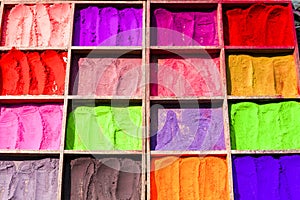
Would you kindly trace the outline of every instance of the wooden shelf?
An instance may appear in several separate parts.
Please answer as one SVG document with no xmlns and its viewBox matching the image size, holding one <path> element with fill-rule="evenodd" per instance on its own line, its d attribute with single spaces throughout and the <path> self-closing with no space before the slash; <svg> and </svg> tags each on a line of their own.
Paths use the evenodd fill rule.
<svg viewBox="0 0 300 200">
<path fill-rule="evenodd" d="M 4 96 L 0 96 L 0 100 L 5 99 L 3 100 L 9 99 L 7 100 L 12 99 L 27 99 L 25 100 L 30 99 L 45 99 L 49 100 L 54 99 L 62 99 L 60 100 L 64 99 L 64 96 L 62 95 L 18 95 L 20 96 L 14 95 L 8 95 Z"/>
<path fill-rule="evenodd" d="M 242 96 L 228 95 L 226 79 L 226 56 L 229 54 L 271 54 L 275 55 L 280 54 L 294 54 L 297 69 L 299 72 L 299 53 L 297 47 L 296 40 L 294 46 L 270 46 L 266 47 L 256 46 L 234 46 L 224 45 L 224 32 L 223 34 L 224 11 L 233 8 L 245 7 L 258 2 L 268 4 L 291 4 L 291 2 L 286 0 L 270 0 L 266 1 L 260 0 L 157 0 L 112 1 L 100 0 L 96 1 L 86 0 L 74 1 L 52 0 L 0 0 L 1 4 L 0 11 L 1 15 L 0 20 L 3 21 L 3 11 L 19 3 L 30 4 L 43 3 L 47 4 L 60 3 L 70 3 L 72 7 L 71 34 L 68 46 L 64 47 L 17 47 L 17 49 L 24 51 L 43 51 L 47 50 L 64 51 L 68 51 L 68 56 L 66 72 L 66 81 L 65 88 L 66 94 L 62 95 L 24 95 L 18 96 L 12 95 L 0 96 L 0 104 L 29 103 L 42 103 L 57 102 L 63 104 L 63 113 L 61 143 L 60 150 L 0 150 L 0 157 L 10 157 L 19 156 L 20 158 L 28 156 L 30 157 L 55 156 L 60 158 L 58 185 L 59 185 L 58 196 L 58 200 L 63 199 L 62 195 L 63 173 L 67 159 L 71 158 L 89 156 L 101 156 L 110 157 L 127 156 L 132 155 L 142 159 L 142 185 L 141 198 L 150 200 L 150 174 L 151 158 L 167 156 L 221 156 L 227 158 L 229 184 L 231 199 L 233 199 L 232 166 L 231 156 L 236 155 L 255 155 L 272 154 L 276 155 L 291 154 L 300 154 L 300 150 L 231 150 L 230 138 L 229 115 L 228 108 L 232 102 L 247 101 L 261 102 L 265 101 L 270 102 L 293 100 L 299 101 L 300 96 L 294 97 L 268 96 Z M 214 54 L 218 54 L 220 61 L 220 70 L 223 96 L 199 96 L 171 97 L 151 96 L 150 85 L 145 84 L 143 89 L 144 93 L 140 96 L 109 96 L 87 95 L 69 95 L 66 91 L 70 91 L 71 81 L 71 76 L 73 71 L 72 60 L 77 54 L 82 55 L 86 55 L 108 57 L 116 57 L 120 56 L 137 57 L 142 60 L 142 72 L 143 78 L 142 83 L 151 83 L 150 76 L 152 58 L 159 57 L 167 57 L 173 54 L 185 55 Z M 147 127 L 143 131 L 143 149 L 134 151 L 106 150 L 87 151 L 79 150 L 63 150 L 65 140 L 67 125 L 67 118 L 72 109 L 78 106 L 83 106 L 91 104 L 95 106 L 113 102 L 111 101 L 132 105 L 138 105 L 142 106 L 143 115 L 142 120 L 143 127 Z M 150 122 L 151 112 L 154 112 L 151 106 L 155 103 L 174 108 L 180 108 L 180 103 L 184 104 L 185 108 L 191 108 L 211 105 L 222 108 L 224 127 L 224 137 L 226 150 L 190 151 L 160 151 L 150 150 L 151 123 Z M 78 8 L 87 7 L 93 5 L 101 7 L 108 6 L 113 6 L 121 8 L 132 7 L 143 8 L 143 40 L 141 46 L 72 46 L 72 39 L 74 20 L 74 11 Z M 212 9 L 217 10 L 217 25 L 216 29 L 218 34 L 219 45 L 215 46 L 165 46 L 151 45 L 151 18 L 155 8 L 164 8 L 176 11 L 180 10 L 190 11 Z M 9 51 L 12 47 L 4 46 L 0 46 L 0 51 Z M 300 81 L 298 76 L 299 85 L 300 87 Z"/>
<path fill-rule="evenodd" d="M 59 155 L 60 153 L 60 151 L 58 150 L 0 150 L 0 154 L 55 154 Z"/>
<path fill-rule="evenodd" d="M 132 154 L 141 155 L 143 154 L 142 150 L 135 150 L 137 151 L 131 150 L 130 151 L 128 150 L 97 150 L 98 151 L 94 150 L 89 151 L 83 150 L 64 150 L 64 154 L 87 154 L 104 155 L 123 155 Z"/>
<path fill-rule="evenodd" d="M 178 156 L 185 155 L 183 156 L 190 155 L 197 155 L 201 156 L 212 155 L 226 155 L 227 153 L 227 151 L 225 150 L 219 150 L 201 151 L 169 151 L 151 150 L 150 154 L 154 156 L 165 156 L 172 155 L 176 156 L 177 154 Z"/>
<path fill-rule="evenodd" d="M 300 149 L 298 150 L 231 150 L 231 153 L 234 154 L 244 155 L 255 154 L 298 154 L 300 153 Z"/>
<path fill-rule="evenodd" d="M 151 3 L 156 4 L 154 3 L 159 3 L 163 4 L 161 3 L 176 4 L 186 4 L 201 3 L 217 3 L 220 1 L 218 0 L 151 0 Z"/>
<path fill-rule="evenodd" d="M 102 100 L 100 99 L 105 100 L 142 100 L 142 97 L 132 96 L 101 96 L 93 95 L 89 96 L 79 95 L 68 95 L 68 99 L 74 99 L 72 100 L 81 99 L 93 99 Z"/>
<path fill-rule="evenodd" d="M 238 96 L 228 95 L 227 99 L 228 97 L 228 99 L 239 100 L 256 100 L 271 99 L 293 99 L 291 100 L 296 99 L 300 99 L 300 97 L 299 96 L 295 97 L 291 97 L 275 96 Z"/>
<path fill-rule="evenodd" d="M 8 46 L 0 46 L 0 51 L 8 51 L 12 49 L 13 48 L 15 48 L 22 51 L 44 51 L 48 50 L 63 51 L 68 51 L 68 47 L 16 47 L 10 46 L 12 47 Z"/>
<path fill-rule="evenodd" d="M 156 96 L 152 96 L 151 95 L 150 100 L 155 101 L 186 101 L 184 100 L 191 101 L 208 100 L 222 100 L 226 97 L 222 96 L 218 96 L 206 97 L 193 96 L 189 97 L 166 97 Z"/>
</svg>

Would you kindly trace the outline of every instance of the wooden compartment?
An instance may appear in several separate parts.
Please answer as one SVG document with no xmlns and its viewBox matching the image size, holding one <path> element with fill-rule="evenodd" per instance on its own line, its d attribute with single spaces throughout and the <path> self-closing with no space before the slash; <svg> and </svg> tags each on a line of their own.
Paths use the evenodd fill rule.
<svg viewBox="0 0 300 200">
<path fill-rule="evenodd" d="M 118 186 L 123 185 L 120 178 L 126 178 L 126 176 L 135 176 L 135 178 L 131 178 L 128 180 L 135 181 L 140 180 L 138 184 L 134 188 L 130 188 L 130 185 L 126 185 L 127 190 L 132 189 L 136 192 L 137 187 L 140 187 L 140 194 L 139 199 L 145 199 L 145 167 L 146 169 L 144 156 L 140 155 L 130 154 L 123 155 L 122 153 L 118 154 L 111 154 L 103 155 L 91 153 L 79 155 L 71 154 L 65 155 L 64 161 L 63 182 L 63 190 L 61 198 L 66 199 L 83 198 L 81 197 L 88 195 L 88 194 L 84 187 L 82 186 L 81 194 L 77 194 L 80 196 L 74 196 L 71 198 L 71 186 L 77 182 L 71 182 L 75 175 L 82 179 L 82 174 L 74 173 L 72 177 L 71 171 L 76 169 L 75 162 L 73 162 L 77 159 L 81 159 L 83 160 L 80 164 L 80 160 L 77 160 L 76 166 L 78 167 L 82 164 L 86 164 L 90 165 L 94 162 L 95 168 L 92 172 L 89 167 L 89 174 L 86 174 L 85 181 L 89 183 L 94 182 L 93 176 L 96 176 L 98 172 L 103 175 L 107 180 L 109 177 L 104 175 L 105 171 L 110 172 L 110 174 L 116 173 L 120 176 L 114 182 L 105 184 L 113 184 L 117 191 L 111 189 L 118 194 L 117 196 L 121 194 L 122 190 L 118 191 Z M 117 166 L 117 164 L 112 162 L 113 161 L 120 162 L 120 166 Z M 100 165 L 95 162 L 99 161 L 105 162 Z M 134 168 L 134 165 L 138 164 L 140 168 Z M 126 166 L 126 160 L 130 162 L 128 166 Z M 131 195 L 133 194 L 127 191 L 126 195 Z M 71 162 L 74 163 L 72 170 L 71 168 Z M 100 168 L 102 165 L 105 169 L 104 168 L 101 172 Z M 101 194 L 98 190 L 98 195 L 102 196 Z M 76 191 L 72 191 L 78 193 L 77 187 Z M 92 195 L 90 190 L 89 195 Z M 135 164 L 132 165 L 133 161 Z"/>
</svg>

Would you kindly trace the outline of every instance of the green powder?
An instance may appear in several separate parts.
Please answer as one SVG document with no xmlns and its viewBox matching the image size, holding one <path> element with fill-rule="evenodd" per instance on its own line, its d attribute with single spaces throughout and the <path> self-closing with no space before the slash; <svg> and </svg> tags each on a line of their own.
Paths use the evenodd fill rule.
<svg viewBox="0 0 300 200">
<path fill-rule="evenodd" d="M 248 102 L 244 102 L 231 105 L 230 113 L 231 119 L 230 118 L 231 141 L 232 149 L 243 150 L 275 150 L 300 149 L 300 104 L 297 102 L 290 102 L 272 103 L 260 105 Z"/>
<path fill-rule="evenodd" d="M 83 150 L 142 150 L 142 117 L 141 106 L 119 107 L 104 106 L 90 107 L 81 106 L 83 107 L 78 107 L 69 115 L 67 127 L 66 142 L 66 149 Z"/>
</svg>

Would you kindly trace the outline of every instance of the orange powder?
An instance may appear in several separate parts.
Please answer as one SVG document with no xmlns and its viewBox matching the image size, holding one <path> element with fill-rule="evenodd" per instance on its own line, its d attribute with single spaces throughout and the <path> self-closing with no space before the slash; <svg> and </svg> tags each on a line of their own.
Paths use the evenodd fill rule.
<svg viewBox="0 0 300 200">
<path fill-rule="evenodd" d="M 227 178 L 227 163 L 225 158 L 209 156 L 204 158 L 194 157 L 184 157 L 180 158 L 176 157 L 169 157 L 153 159 L 151 165 L 153 171 L 151 173 L 151 199 L 160 200 L 187 200 L 185 199 L 194 200 L 225 200 L 229 199 L 229 194 Z"/>
<path fill-rule="evenodd" d="M 255 57 L 247 55 L 230 55 L 228 58 L 228 76 L 230 79 L 230 86 L 229 90 L 231 95 L 244 96 L 274 96 L 276 95 L 288 97 L 294 97 L 298 95 L 297 80 L 295 64 L 294 59 L 292 55 L 285 56 L 267 57 Z"/>
</svg>

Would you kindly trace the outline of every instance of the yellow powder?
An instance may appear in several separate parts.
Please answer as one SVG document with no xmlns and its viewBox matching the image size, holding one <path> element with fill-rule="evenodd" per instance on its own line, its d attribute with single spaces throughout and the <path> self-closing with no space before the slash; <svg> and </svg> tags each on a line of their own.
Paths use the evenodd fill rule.
<svg viewBox="0 0 300 200">
<path fill-rule="evenodd" d="M 279 95 L 287 97 L 294 97 L 298 95 L 296 70 L 294 59 L 292 55 L 285 56 L 269 57 L 255 57 L 247 55 L 231 55 L 228 57 L 229 79 L 230 77 L 231 87 L 230 94 L 240 96 L 272 96 Z"/>
</svg>

